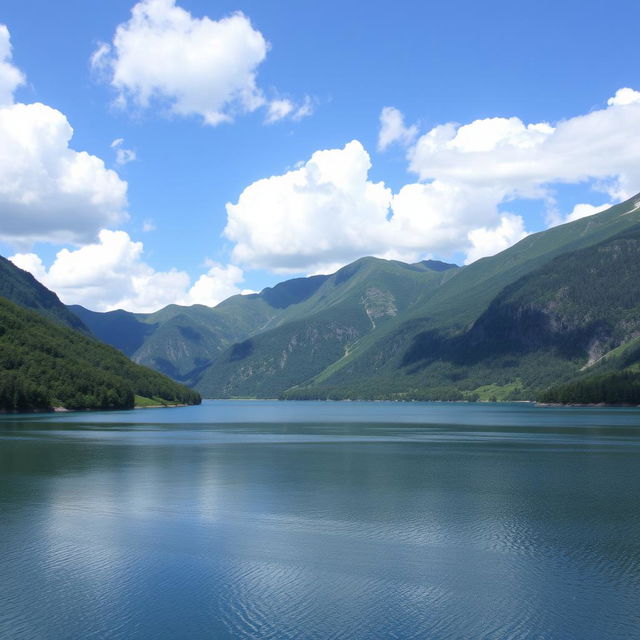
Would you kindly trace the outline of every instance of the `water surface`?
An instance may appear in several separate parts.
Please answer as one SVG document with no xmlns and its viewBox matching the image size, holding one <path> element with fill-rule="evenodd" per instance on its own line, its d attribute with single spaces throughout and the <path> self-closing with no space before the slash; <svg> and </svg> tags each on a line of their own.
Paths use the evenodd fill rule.
<svg viewBox="0 0 640 640">
<path fill-rule="evenodd" d="M 487 405 L 420 403 L 299 403 L 209 401 L 198 407 L 117 412 L 0 417 L 0 638 L 274 638 L 522 639 L 597 640 L 640 637 L 640 411 L 629 409 L 542 409 L 523 404 Z"/>
</svg>

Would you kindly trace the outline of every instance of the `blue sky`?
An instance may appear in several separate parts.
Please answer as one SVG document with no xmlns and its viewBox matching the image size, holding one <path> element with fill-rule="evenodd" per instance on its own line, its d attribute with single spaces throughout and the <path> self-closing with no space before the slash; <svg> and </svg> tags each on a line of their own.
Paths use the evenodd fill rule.
<svg viewBox="0 0 640 640">
<path fill-rule="evenodd" d="M 6 159 L 0 159 L 0 250 L 71 302 L 97 309 L 123 308 L 148 311 L 171 302 L 211 304 L 244 288 L 257 290 L 292 275 L 330 271 L 364 254 L 408 260 L 432 257 L 463 262 L 496 252 L 529 233 L 591 212 L 640 191 L 640 144 L 639 44 L 632 31 L 640 13 L 636 2 L 446 2 L 258 2 L 77 0 L 54 3 L 37 0 L 3 0 L 0 15 L 12 47 L 3 64 L 22 73 L 22 82 L 0 75 L 13 99 L 5 103 Z M 61 180 L 72 158 L 80 170 Z M 384 107 L 387 139 L 386 148 L 380 137 Z M 62 118 L 74 129 L 67 145 Z M 222 60 L 208 53 L 216 46 L 225 50 Z M 115 42 L 118 27 L 128 35 Z M 35 112 L 34 102 L 50 109 Z"/>
</svg>

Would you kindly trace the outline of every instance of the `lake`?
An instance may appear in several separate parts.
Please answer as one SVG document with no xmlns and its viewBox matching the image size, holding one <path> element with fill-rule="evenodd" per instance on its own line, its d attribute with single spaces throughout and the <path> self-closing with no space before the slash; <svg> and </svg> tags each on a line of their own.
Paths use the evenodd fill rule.
<svg viewBox="0 0 640 640">
<path fill-rule="evenodd" d="M 540 408 L 524 404 L 371 403 L 207 401 L 199 407 L 118 412 L 4 416 L 0 418 L 0 638 L 102 638 L 439 639 L 521 639 L 596 640 L 640 638 L 640 410 L 619 408 Z"/>
</svg>

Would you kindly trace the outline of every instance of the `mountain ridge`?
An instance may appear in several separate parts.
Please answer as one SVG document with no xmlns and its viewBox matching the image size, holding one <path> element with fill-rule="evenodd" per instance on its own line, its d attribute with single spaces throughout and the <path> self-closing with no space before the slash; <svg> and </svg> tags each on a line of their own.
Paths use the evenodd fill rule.
<svg viewBox="0 0 640 640">
<path fill-rule="evenodd" d="M 153 314 L 129 314 L 150 331 L 132 356 L 160 368 L 212 397 L 271 397 L 420 398 L 471 399 L 491 387 L 500 398 L 532 398 L 539 390 L 580 374 L 580 369 L 634 337 L 632 331 L 615 330 L 596 341 L 597 326 L 575 325 L 582 334 L 557 331 L 548 323 L 569 322 L 567 306 L 555 318 L 541 302 L 545 289 L 559 291 L 570 281 L 576 291 L 571 303 L 580 306 L 580 280 L 569 273 L 578 263 L 606 273 L 606 261 L 588 262 L 602 251 L 621 251 L 624 244 L 635 259 L 636 244 L 629 245 L 640 228 L 639 195 L 603 212 L 533 234 L 500 253 L 462 267 L 432 260 L 409 264 L 365 256 L 332 274 L 287 280 L 256 294 L 233 296 L 213 308 L 168 307 Z M 636 272 L 625 273 L 622 262 L 609 277 L 622 278 L 634 292 Z M 88 312 L 76 311 L 95 333 L 97 324 Z M 605 322 L 606 310 L 591 302 L 600 315 L 594 322 Z M 611 299 L 609 308 L 624 313 Z"/>
</svg>

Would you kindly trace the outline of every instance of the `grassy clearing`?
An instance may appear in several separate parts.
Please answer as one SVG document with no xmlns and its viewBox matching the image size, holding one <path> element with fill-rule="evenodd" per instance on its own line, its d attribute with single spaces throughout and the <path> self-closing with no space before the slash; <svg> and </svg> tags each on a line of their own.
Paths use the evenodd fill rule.
<svg viewBox="0 0 640 640">
<path fill-rule="evenodd" d="M 512 399 L 515 394 L 522 391 L 522 386 L 519 380 L 514 382 L 503 385 L 493 384 L 485 385 L 477 388 L 472 393 L 477 395 L 478 400 L 482 402 L 500 402 Z"/>
<path fill-rule="evenodd" d="M 165 400 L 161 398 L 155 397 L 147 397 L 136 395 L 135 398 L 135 408 L 147 408 L 162 407 L 179 406 L 184 404 L 178 401 L 171 401 Z"/>
</svg>

